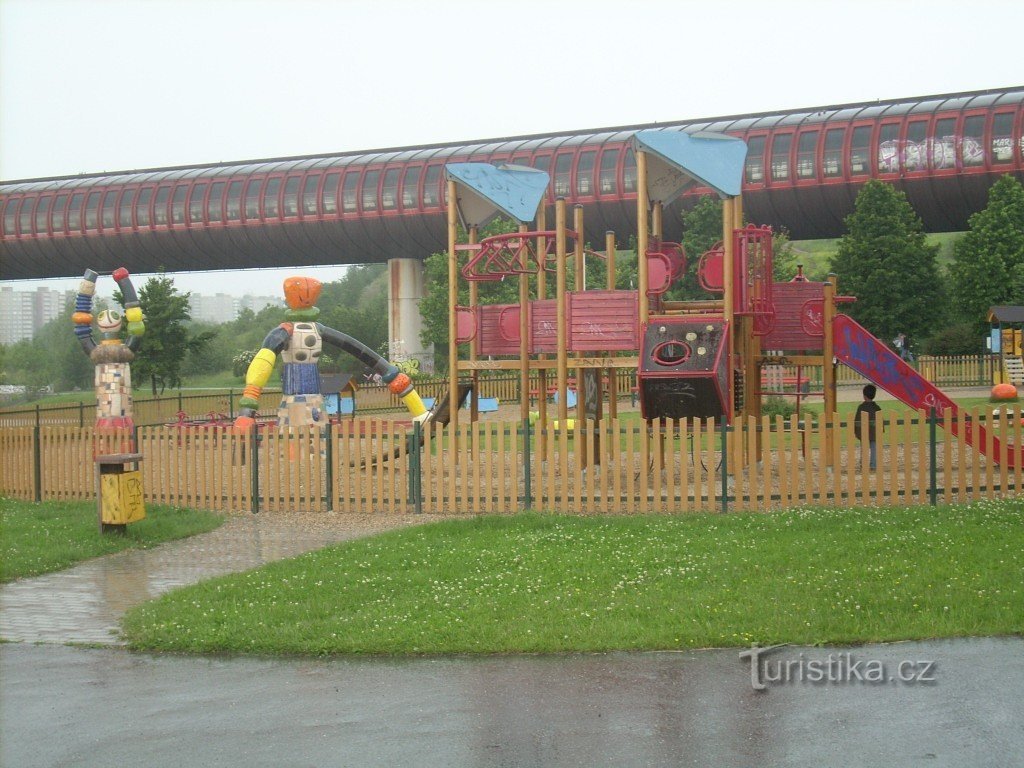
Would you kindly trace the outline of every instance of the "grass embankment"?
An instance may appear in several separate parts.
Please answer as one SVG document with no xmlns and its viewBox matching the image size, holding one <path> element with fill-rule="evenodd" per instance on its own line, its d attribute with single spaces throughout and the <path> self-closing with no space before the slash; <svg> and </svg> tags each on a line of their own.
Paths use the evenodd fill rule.
<svg viewBox="0 0 1024 768">
<path fill-rule="evenodd" d="M 154 505 L 148 506 L 146 519 L 129 525 L 125 536 L 99 534 L 95 502 L 50 502 L 38 503 L 0 498 L 0 582 L 59 570 L 89 558 L 133 548 L 142 548 L 216 529 L 225 518 L 209 512 Z"/>
<path fill-rule="evenodd" d="M 133 648 L 171 651 L 282 654 L 376 653 L 397 654 L 542 652 L 685 648 L 780 643 L 842 643 L 1024 632 L 1024 500 L 936 508 L 833 510 L 802 510 L 765 514 L 611 517 L 586 518 L 530 514 L 451 521 L 384 534 L 179 590 L 130 611 L 123 626 Z"/>
</svg>

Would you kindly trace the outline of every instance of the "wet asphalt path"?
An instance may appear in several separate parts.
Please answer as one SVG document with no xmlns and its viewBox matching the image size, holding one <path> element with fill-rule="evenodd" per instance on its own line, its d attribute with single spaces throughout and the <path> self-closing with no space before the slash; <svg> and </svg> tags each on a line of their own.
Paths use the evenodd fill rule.
<svg viewBox="0 0 1024 768">
<path fill-rule="evenodd" d="M 934 660 L 933 683 L 773 683 L 760 693 L 751 689 L 750 666 L 733 650 L 534 657 L 288 660 L 156 656 L 55 645 L 5 644 L 0 650 L 0 764 L 12 768 L 50 766 L 696 766 L 1024 766 L 1024 638 L 1003 638 L 895 644 L 848 649 L 860 661 L 876 661 L 892 673 L 901 661 Z M 823 660 L 845 649 L 781 648 L 768 655 L 769 663 Z"/>
</svg>

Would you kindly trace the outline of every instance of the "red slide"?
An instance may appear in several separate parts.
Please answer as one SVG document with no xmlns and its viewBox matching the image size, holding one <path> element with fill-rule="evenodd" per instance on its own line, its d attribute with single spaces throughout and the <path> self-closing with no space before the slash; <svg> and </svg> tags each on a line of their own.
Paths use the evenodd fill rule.
<svg viewBox="0 0 1024 768">
<path fill-rule="evenodd" d="M 921 376 L 905 362 L 854 320 L 844 315 L 836 315 L 834 322 L 834 355 L 838 360 L 915 410 L 935 409 L 940 414 L 946 408 L 951 409 L 953 420 L 949 427 L 951 434 L 958 435 L 961 424 L 958 407 L 947 395 Z M 1021 460 L 1021 447 L 1009 447 L 1004 457 L 1008 467 L 1016 467 Z M 987 455 L 988 438 L 984 426 L 978 426 L 979 445 L 974 447 L 980 452 Z M 997 464 L 1004 453 L 1000 441 L 992 436 L 992 458 Z M 970 446 L 973 440 L 972 429 L 968 428 L 965 433 L 965 440 Z"/>
</svg>

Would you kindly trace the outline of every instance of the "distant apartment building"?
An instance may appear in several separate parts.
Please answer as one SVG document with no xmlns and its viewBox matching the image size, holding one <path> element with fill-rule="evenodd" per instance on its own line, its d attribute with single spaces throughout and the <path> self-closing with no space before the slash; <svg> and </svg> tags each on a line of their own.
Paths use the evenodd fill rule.
<svg viewBox="0 0 1024 768">
<path fill-rule="evenodd" d="M 257 312 L 269 305 L 278 306 L 284 304 L 280 298 L 268 296 L 255 296 L 247 295 L 240 298 L 223 293 L 208 295 L 192 293 L 190 297 L 190 307 L 192 319 L 198 321 L 213 323 L 225 323 L 236 319 L 240 312 L 247 308 Z"/>
<path fill-rule="evenodd" d="M 75 290 L 55 290 L 40 286 L 34 290 L 16 290 L 10 286 L 0 286 L 0 344 L 12 344 L 25 339 L 30 339 L 48 322 L 58 317 L 75 295 Z"/>
</svg>

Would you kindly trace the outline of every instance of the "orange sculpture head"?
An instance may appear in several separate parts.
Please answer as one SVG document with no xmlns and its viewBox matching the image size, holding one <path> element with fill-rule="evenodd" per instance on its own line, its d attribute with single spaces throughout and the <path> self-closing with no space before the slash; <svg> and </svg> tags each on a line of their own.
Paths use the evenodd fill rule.
<svg viewBox="0 0 1024 768">
<path fill-rule="evenodd" d="M 293 276 L 284 280 L 284 290 L 286 302 L 289 308 L 294 310 L 310 308 L 314 306 L 321 292 L 322 286 L 321 282 L 313 278 L 298 276 Z"/>
</svg>

